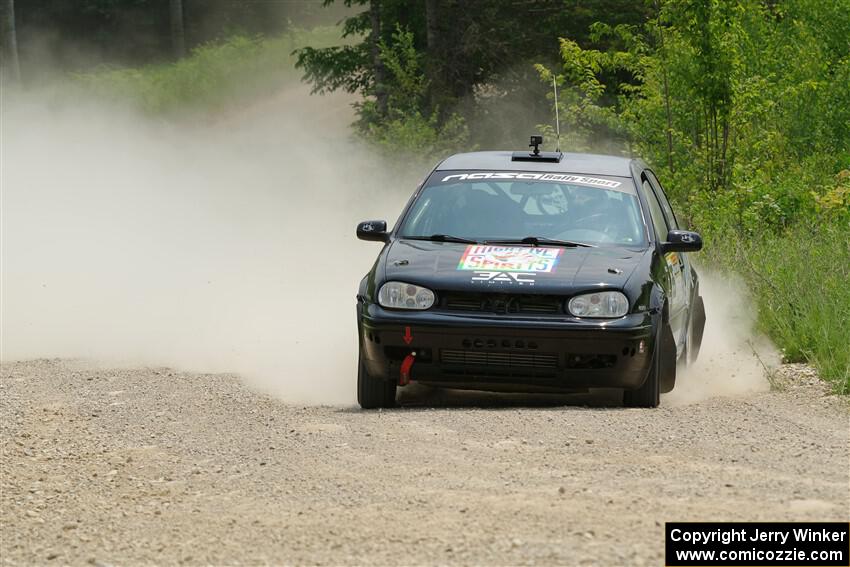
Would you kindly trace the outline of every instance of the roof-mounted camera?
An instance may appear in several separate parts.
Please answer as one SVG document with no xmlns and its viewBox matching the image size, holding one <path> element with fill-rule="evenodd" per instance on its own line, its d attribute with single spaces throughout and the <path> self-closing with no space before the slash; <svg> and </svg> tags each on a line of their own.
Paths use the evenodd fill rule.
<svg viewBox="0 0 850 567">
<path fill-rule="evenodd" d="M 559 162 L 563 155 L 560 151 L 552 152 L 541 152 L 539 147 L 543 142 L 543 135 L 531 135 L 529 146 L 532 150 L 531 152 L 525 151 L 521 151 L 513 152 L 512 157 L 512 161 L 541 162 Z"/>
</svg>

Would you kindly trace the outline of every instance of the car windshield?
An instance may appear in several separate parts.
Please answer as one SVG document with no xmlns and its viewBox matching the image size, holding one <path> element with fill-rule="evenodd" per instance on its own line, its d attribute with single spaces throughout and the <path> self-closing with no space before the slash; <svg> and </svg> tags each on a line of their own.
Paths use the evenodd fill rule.
<svg viewBox="0 0 850 567">
<path fill-rule="evenodd" d="M 469 240 L 477 242 L 520 241 L 543 244 L 544 239 L 566 241 L 578 244 L 640 246 L 646 243 L 644 226 L 634 184 L 630 178 L 552 173 L 516 172 L 473 172 L 437 171 L 430 178 L 403 221 L 400 231 L 401 238 L 419 238 L 441 240 Z"/>
</svg>

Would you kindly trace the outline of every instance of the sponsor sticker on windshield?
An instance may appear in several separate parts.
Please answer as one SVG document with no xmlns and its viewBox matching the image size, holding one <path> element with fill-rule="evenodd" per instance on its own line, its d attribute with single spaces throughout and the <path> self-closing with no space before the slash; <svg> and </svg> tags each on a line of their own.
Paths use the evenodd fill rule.
<svg viewBox="0 0 850 567">
<path fill-rule="evenodd" d="M 556 266 L 564 248 L 495 246 L 489 245 L 469 245 L 460 260 L 457 269 L 462 270 L 501 272 L 550 273 Z"/>
<path fill-rule="evenodd" d="M 485 180 L 509 180 L 530 181 L 586 185 L 613 189 L 622 186 L 621 182 L 605 179 L 580 175 L 548 173 L 506 172 L 475 172 L 449 175 L 442 177 L 441 182 Z"/>
</svg>

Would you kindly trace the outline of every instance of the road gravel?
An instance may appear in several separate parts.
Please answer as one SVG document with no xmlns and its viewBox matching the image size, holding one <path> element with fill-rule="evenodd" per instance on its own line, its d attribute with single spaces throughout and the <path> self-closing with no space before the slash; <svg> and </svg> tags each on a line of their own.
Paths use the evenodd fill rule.
<svg viewBox="0 0 850 567">
<path fill-rule="evenodd" d="M 780 390 L 646 410 L 613 408 L 605 398 L 552 398 L 406 391 L 401 409 L 366 412 L 351 407 L 297 407 L 250 390 L 234 375 L 185 373 L 166 368 L 108 368 L 70 359 L 4 363 L 0 375 L 0 564 L 138 565 L 142 564 L 233 565 L 288 564 L 663 565 L 663 522 L 683 520 L 741 521 L 848 520 L 850 472 L 848 406 L 846 398 L 833 397 L 805 366 L 784 367 Z"/>
</svg>

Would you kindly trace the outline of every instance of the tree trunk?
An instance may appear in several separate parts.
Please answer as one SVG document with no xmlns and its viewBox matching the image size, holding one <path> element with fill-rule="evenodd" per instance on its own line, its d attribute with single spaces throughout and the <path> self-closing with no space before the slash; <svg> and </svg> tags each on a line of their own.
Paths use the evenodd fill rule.
<svg viewBox="0 0 850 567">
<path fill-rule="evenodd" d="M 172 47 L 175 58 L 179 59 L 185 56 L 185 40 L 183 15 L 183 4 L 182 0 L 170 0 L 170 20 Z"/>
<path fill-rule="evenodd" d="M 672 127 L 672 120 L 667 70 L 666 67 L 663 71 L 663 88 L 666 116 L 666 131 L 667 157 L 668 167 L 671 173 L 675 172 L 673 161 Z"/>
<path fill-rule="evenodd" d="M 15 20 L 14 5 L 14 0 L 5 0 L 3 14 L 3 35 L 5 39 L 3 47 L 3 72 L 14 82 L 20 82 L 20 68 L 18 55 Z"/>
<path fill-rule="evenodd" d="M 666 118 L 666 133 L 668 169 L 672 174 L 674 171 L 673 159 L 672 130 L 672 121 L 667 66 L 667 56 L 664 43 L 663 29 L 660 23 L 656 23 L 658 34 L 660 51 L 662 55 L 661 61 L 662 65 L 663 90 Z M 658 3 L 656 0 L 655 5 L 657 11 L 661 11 Z"/>
<path fill-rule="evenodd" d="M 723 120 L 722 135 L 722 142 L 720 160 L 720 168 L 721 182 L 725 189 L 727 182 L 729 175 L 729 169 L 727 166 L 727 157 L 730 128 L 728 118 Z"/>
<path fill-rule="evenodd" d="M 374 75 L 374 89 L 378 110 L 381 115 L 386 115 L 387 111 L 387 94 L 385 88 L 385 70 L 380 54 L 379 43 L 381 39 L 381 31 L 380 0 L 370 0 L 370 10 L 371 32 L 370 40 Z"/>
<path fill-rule="evenodd" d="M 438 17 L 439 0 L 425 0 L 426 34 L 426 46 L 425 73 L 428 83 L 428 87 L 430 104 L 432 108 L 439 106 L 439 94 L 442 90 L 442 83 L 440 75 L 439 77 L 441 60 L 440 55 L 440 39 Z"/>
<path fill-rule="evenodd" d="M 426 30 L 426 37 L 427 47 L 429 54 L 433 54 L 436 52 L 438 45 L 438 8 L 439 0 L 425 0 Z"/>
</svg>

